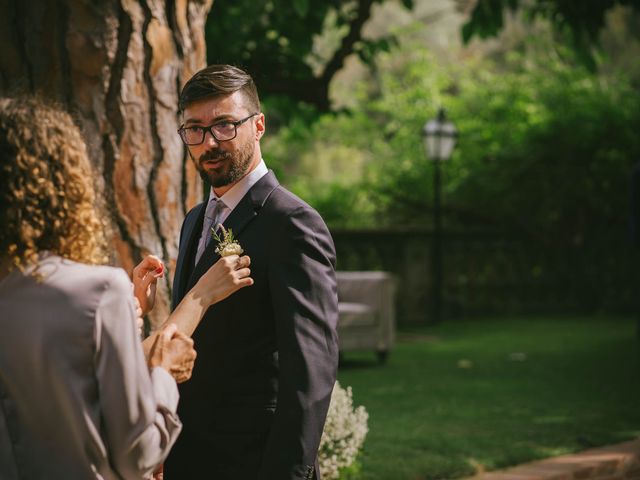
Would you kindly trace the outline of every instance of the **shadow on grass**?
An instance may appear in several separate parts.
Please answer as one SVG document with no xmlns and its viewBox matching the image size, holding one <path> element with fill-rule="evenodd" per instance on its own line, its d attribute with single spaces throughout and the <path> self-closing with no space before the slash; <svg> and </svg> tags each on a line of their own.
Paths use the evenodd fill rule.
<svg viewBox="0 0 640 480">
<path fill-rule="evenodd" d="M 356 354 L 345 354 L 341 353 L 339 359 L 339 370 L 375 369 L 381 369 L 385 367 L 386 363 L 379 360 L 374 353 L 371 353 L 371 357 L 366 356 L 359 352 Z"/>
<path fill-rule="evenodd" d="M 604 316 L 564 317 L 533 317 L 450 322 L 421 331 L 401 332 L 386 365 L 378 365 L 373 351 L 346 352 L 340 365 L 339 378 L 342 385 L 353 387 L 354 404 L 365 406 L 369 414 L 369 433 L 361 457 L 362 469 L 357 480 L 434 480 L 458 478 L 480 471 L 507 467 L 526 462 L 635 438 L 640 427 L 640 411 L 637 407 L 640 396 L 640 366 L 634 321 L 630 319 Z"/>
</svg>

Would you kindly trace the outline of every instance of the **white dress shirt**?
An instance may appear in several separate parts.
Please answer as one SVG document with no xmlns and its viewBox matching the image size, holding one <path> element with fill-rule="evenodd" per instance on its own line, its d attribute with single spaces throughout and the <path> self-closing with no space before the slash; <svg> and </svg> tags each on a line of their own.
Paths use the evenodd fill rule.
<svg viewBox="0 0 640 480">
<path fill-rule="evenodd" d="M 236 207 L 251 188 L 256 183 L 265 175 L 269 172 L 263 159 L 261 159 L 260 163 L 250 172 L 240 180 L 222 196 L 218 197 L 215 193 L 212 187 L 210 191 L 209 200 L 213 198 L 219 199 L 223 201 L 226 207 L 222 211 L 218 219 L 218 223 L 223 223 L 229 215 Z"/>
<path fill-rule="evenodd" d="M 196 265 L 211 237 L 211 225 L 215 231 L 218 224 L 222 224 L 252 187 L 265 175 L 269 172 L 263 159 L 261 159 L 260 163 L 250 172 L 241 179 L 219 198 L 211 187 L 205 214 L 205 218 L 209 214 L 210 216 L 210 211 L 218 201 L 222 201 L 224 206 L 220 211 L 216 213 L 213 225 L 205 219 L 198 244 L 195 260 Z"/>
</svg>

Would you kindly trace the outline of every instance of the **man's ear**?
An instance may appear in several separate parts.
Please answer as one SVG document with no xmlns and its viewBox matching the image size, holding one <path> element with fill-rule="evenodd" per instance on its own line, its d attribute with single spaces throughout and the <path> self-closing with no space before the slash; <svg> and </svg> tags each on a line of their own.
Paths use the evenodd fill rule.
<svg viewBox="0 0 640 480">
<path fill-rule="evenodd" d="M 261 112 L 258 116 L 258 118 L 255 124 L 256 126 L 256 140 L 259 141 L 264 134 L 266 125 L 265 124 L 265 117 L 263 113 Z"/>
</svg>

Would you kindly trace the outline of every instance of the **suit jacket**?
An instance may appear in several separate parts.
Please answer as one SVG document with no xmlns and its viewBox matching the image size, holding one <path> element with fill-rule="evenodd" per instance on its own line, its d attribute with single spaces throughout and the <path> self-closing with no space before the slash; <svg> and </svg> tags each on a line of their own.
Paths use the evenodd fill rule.
<svg viewBox="0 0 640 480">
<path fill-rule="evenodd" d="M 316 211 L 281 186 L 271 170 L 254 185 L 224 222 L 225 229 L 231 228 L 250 260 L 254 285 L 243 289 L 209 309 L 193 336 L 198 355 L 192 378 L 180 387 L 181 401 L 178 409 L 185 428 L 165 465 L 166 479 L 214 478 L 218 480 L 263 479 L 274 480 L 318 477 L 316 456 L 336 376 L 338 352 L 336 329 L 337 321 L 337 294 L 335 274 L 335 249 L 328 229 Z M 198 240 L 202 228 L 205 204 L 200 204 L 189 212 L 183 224 L 173 292 L 174 308 L 202 274 L 218 260 L 215 241 L 211 241 L 197 265 L 193 266 Z"/>
</svg>

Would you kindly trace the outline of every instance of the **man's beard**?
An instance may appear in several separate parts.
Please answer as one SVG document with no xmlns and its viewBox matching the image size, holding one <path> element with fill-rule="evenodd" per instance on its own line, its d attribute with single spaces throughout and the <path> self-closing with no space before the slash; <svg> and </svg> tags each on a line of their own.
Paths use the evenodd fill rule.
<svg viewBox="0 0 640 480">
<path fill-rule="evenodd" d="M 234 154 L 218 148 L 210 150 L 201 155 L 196 163 L 196 167 L 202 179 L 207 182 L 213 187 L 221 187 L 233 184 L 245 176 L 252 160 L 255 149 L 255 145 L 251 142 L 244 145 Z M 221 160 L 225 162 L 219 170 L 207 170 L 201 164 L 208 160 Z"/>
</svg>

